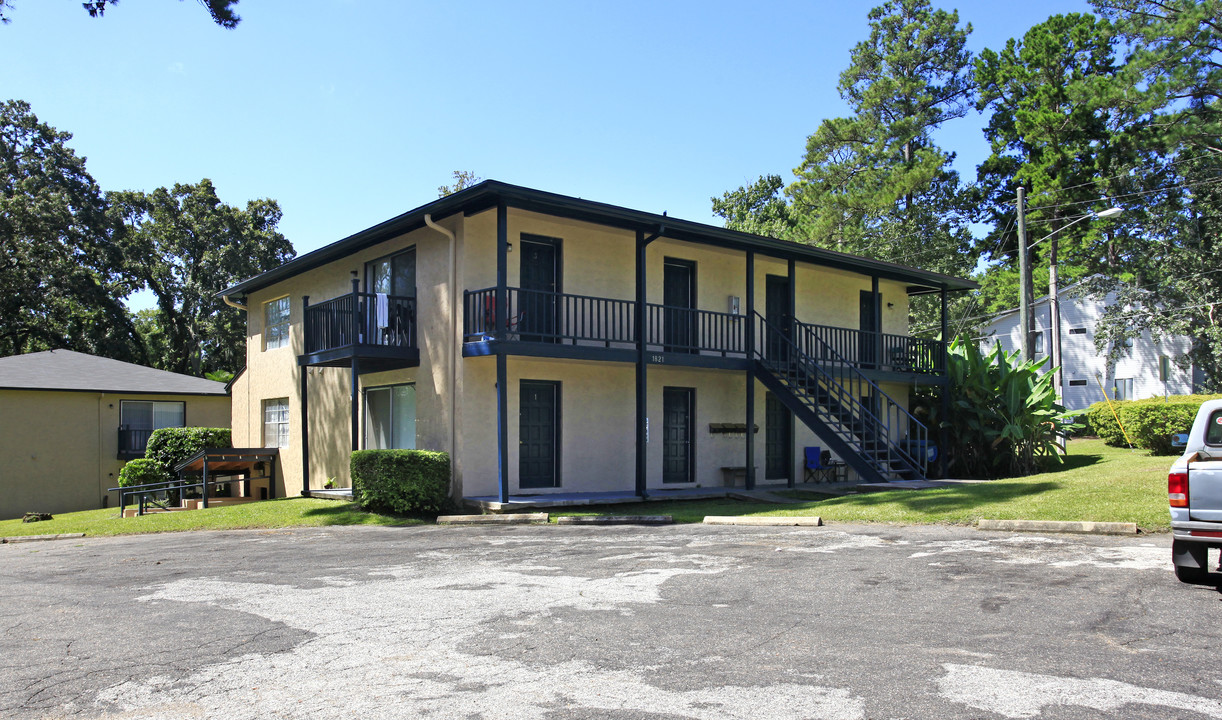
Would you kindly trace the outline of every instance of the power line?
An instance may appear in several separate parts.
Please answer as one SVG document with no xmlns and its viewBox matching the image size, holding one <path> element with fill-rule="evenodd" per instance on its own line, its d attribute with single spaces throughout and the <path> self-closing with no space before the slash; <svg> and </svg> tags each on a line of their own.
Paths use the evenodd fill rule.
<svg viewBox="0 0 1222 720">
<path fill-rule="evenodd" d="M 1141 191 L 1112 196 L 1108 196 L 1106 200 L 1114 200 L 1155 194 L 1176 189 L 1184 189 L 1222 183 L 1222 177 L 1205 180 L 1163 187 L 1152 190 Z M 1099 203 L 1104 198 L 1071 202 L 1054 205 L 1048 205 L 1028 208 L 1028 212 L 1054 209 L 1066 207 L 1095 204 Z M 1035 224 L 1052 222 L 1051 218 L 1043 220 L 1028 220 L 1028 224 Z"/>
</svg>

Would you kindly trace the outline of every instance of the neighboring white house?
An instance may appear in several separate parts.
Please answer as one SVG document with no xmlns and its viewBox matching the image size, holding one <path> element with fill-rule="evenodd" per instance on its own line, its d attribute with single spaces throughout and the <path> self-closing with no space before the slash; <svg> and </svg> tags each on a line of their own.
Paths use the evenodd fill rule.
<svg viewBox="0 0 1222 720">
<path fill-rule="evenodd" d="M 1103 300 L 1090 297 L 1072 298 L 1073 285 L 1060 290 L 1061 352 L 1063 372 L 1063 405 L 1069 410 L 1081 410 L 1103 399 L 1103 388 L 1112 399 L 1128 400 L 1191 393 L 1194 388 L 1194 369 L 1183 370 L 1176 366 L 1175 359 L 1187 353 L 1191 347 L 1191 340 L 1185 336 L 1165 337 L 1156 343 L 1148 331 L 1130 340 L 1129 346 L 1112 367 L 1109 363 L 1107 349 L 1097 352 L 1094 341 L 1096 328 L 1106 308 L 1116 301 L 1111 293 Z M 1021 351 L 1020 313 L 1015 309 L 997 316 L 986 328 L 981 339 L 982 347 L 987 349 L 997 342 L 1008 352 Z M 1047 295 L 1035 302 L 1035 358 L 1049 357 L 1052 344 L 1049 300 Z M 1160 381 L 1161 357 L 1169 357 L 1167 382 Z"/>
</svg>

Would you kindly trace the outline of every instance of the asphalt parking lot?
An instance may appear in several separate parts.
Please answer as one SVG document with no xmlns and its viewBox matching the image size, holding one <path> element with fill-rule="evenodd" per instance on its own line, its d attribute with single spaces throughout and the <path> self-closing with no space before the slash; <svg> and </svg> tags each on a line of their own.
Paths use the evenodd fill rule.
<svg viewBox="0 0 1222 720">
<path fill-rule="evenodd" d="M 686 527 L 469 527 L 349 528 L 173 534 L 0 545 L 0 718 L 154 718 L 752 718 L 1222 718 L 1222 596 L 1215 588 L 1180 585 L 1170 573 L 1169 536 L 1115 537 L 989 533 L 954 527 L 833 526 L 821 528 Z"/>
</svg>

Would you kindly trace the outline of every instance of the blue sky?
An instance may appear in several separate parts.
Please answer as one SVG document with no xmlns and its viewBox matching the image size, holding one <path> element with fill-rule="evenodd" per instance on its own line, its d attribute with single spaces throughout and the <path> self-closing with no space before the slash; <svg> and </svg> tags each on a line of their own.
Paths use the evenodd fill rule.
<svg viewBox="0 0 1222 720">
<path fill-rule="evenodd" d="M 41 120 L 75 135 L 71 144 L 104 190 L 146 189 L 211 177 L 224 201 L 241 206 L 252 197 L 274 197 L 285 211 L 281 229 L 302 254 L 431 200 L 453 170 L 702 222 L 717 223 L 708 199 L 772 171 L 787 179 L 803 154 L 805 139 L 824 118 L 846 114 L 835 88 L 853 45 L 866 38 L 869 2 L 503 2 L 423 3 L 406 0 L 243 0 L 237 8 L 243 20 L 233 32 L 217 27 L 193 0 L 123 0 L 101 19 L 90 19 L 77 0 L 12 0 L 11 24 L 0 27 L 0 98 L 28 100 Z M 977 0 L 951 5 L 974 29 L 969 45 L 995 48 L 1052 14 L 1089 10 L 1082 1 L 1005 3 Z M 980 130 L 985 121 L 974 114 L 948 125 L 938 140 L 958 153 L 959 171 L 969 178 L 988 151 Z"/>
</svg>

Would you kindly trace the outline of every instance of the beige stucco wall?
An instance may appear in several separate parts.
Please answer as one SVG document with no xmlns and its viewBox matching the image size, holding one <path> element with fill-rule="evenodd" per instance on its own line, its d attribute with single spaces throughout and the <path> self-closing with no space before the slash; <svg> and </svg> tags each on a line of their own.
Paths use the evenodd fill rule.
<svg viewBox="0 0 1222 720">
<path fill-rule="evenodd" d="M 122 400 L 183 401 L 187 426 L 230 427 L 230 397 L 223 396 L 144 395 L 85 392 L 0 390 L 0 416 L 6 419 L 0 442 L 0 519 L 17 517 L 28 511 L 57 513 L 99 508 L 117 502 L 117 493 L 107 501 L 107 488 L 116 487 L 123 461 L 117 459 L 121 404 Z"/>
<path fill-rule="evenodd" d="M 235 441 L 254 447 L 263 447 L 262 405 L 265 400 L 287 398 L 289 402 L 289 446 L 281 451 L 279 494 L 298 495 L 302 490 L 301 372 L 307 370 L 297 365 L 297 357 L 304 353 L 303 296 L 308 294 L 311 305 L 351 292 L 354 270 L 365 292 L 365 263 L 415 247 L 417 259 L 416 279 L 418 330 L 421 360 L 419 368 L 393 373 L 361 374 L 360 388 L 397 382 L 413 382 L 417 385 L 418 448 L 448 450 L 450 444 L 452 359 L 458 351 L 459 337 L 450 324 L 462 295 L 452 295 L 450 239 L 431 228 L 422 228 L 251 294 L 247 301 L 247 369 L 234 393 Z M 309 401 L 310 488 L 321 488 L 332 477 L 340 488 L 350 486 L 349 458 L 351 450 L 351 371 L 347 368 L 313 367 L 308 368 Z M 277 349 L 265 350 L 263 339 L 264 307 L 268 301 L 287 296 L 290 300 L 289 345 Z M 441 225 L 457 232 L 457 253 L 461 253 L 462 218 L 457 216 L 439 221 Z M 463 258 L 456 254 L 455 272 Z"/>
</svg>

